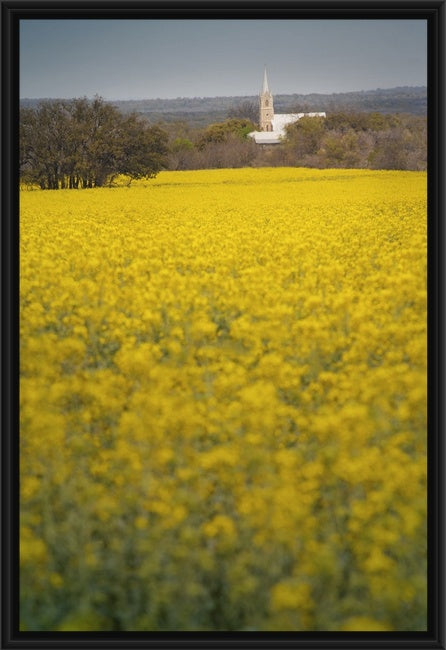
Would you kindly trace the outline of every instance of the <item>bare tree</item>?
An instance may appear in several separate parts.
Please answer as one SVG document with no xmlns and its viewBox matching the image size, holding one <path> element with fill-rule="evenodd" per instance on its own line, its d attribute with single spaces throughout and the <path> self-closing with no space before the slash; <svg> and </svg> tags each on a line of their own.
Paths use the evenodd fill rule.
<svg viewBox="0 0 446 650">
<path fill-rule="evenodd" d="M 249 120 L 256 125 L 258 124 L 259 114 L 259 108 L 258 104 L 252 101 L 246 100 L 239 104 L 232 105 L 227 112 L 227 118 L 245 119 Z"/>
</svg>

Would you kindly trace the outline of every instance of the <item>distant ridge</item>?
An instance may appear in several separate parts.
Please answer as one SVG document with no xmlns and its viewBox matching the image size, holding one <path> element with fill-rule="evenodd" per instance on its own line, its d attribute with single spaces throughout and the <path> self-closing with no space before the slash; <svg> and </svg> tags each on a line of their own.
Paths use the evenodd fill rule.
<svg viewBox="0 0 446 650">
<path fill-rule="evenodd" d="M 317 93 L 305 94 L 274 94 L 275 110 L 279 112 L 294 112 L 299 110 L 322 111 L 336 111 L 347 110 L 390 113 L 405 113 L 417 115 L 427 115 L 427 88 L 402 86 L 388 89 L 379 89 L 343 93 L 321 94 Z M 245 96 L 199 97 L 188 98 L 180 97 L 173 99 L 147 99 L 107 100 L 124 113 L 135 111 L 147 117 L 151 122 L 162 121 L 186 120 L 201 126 L 205 124 L 225 118 L 228 109 L 244 102 L 250 101 L 257 103 L 258 95 Z M 25 98 L 20 101 L 21 106 L 35 106 L 45 99 L 29 99 Z"/>
</svg>

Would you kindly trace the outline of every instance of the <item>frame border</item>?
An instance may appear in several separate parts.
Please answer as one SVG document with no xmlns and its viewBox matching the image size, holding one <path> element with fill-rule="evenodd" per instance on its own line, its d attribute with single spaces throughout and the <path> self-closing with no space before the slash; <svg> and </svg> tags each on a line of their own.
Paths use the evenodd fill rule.
<svg viewBox="0 0 446 650">
<path fill-rule="evenodd" d="M 444 334 L 445 329 L 444 306 L 445 285 L 444 232 L 445 128 L 445 0 L 340 0 L 279 0 L 273 4 L 264 1 L 162 0 L 148 1 L 64 0 L 2 0 L 2 210 L 2 423 L 4 433 L 2 437 L 2 524 L 2 648 L 191 648 L 273 649 L 286 648 L 322 648 L 415 649 L 439 648 L 446 650 L 445 607 L 445 450 L 444 437 L 445 411 L 443 402 L 445 357 Z M 428 24 L 428 397 L 428 561 L 428 631 L 408 633 L 388 632 L 323 632 L 238 633 L 228 632 L 121 632 L 18 632 L 18 360 L 19 232 L 18 149 L 17 144 L 19 93 L 19 23 L 21 19 L 76 19 L 170 18 L 183 19 L 209 18 L 260 19 L 377 19 L 426 19 Z"/>
</svg>

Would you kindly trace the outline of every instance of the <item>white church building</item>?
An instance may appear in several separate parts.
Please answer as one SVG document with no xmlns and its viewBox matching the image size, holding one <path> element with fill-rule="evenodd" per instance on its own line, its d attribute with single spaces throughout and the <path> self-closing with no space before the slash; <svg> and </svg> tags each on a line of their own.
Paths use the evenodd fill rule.
<svg viewBox="0 0 446 650">
<path fill-rule="evenodd" d="M 257 144 L 279 144 L 286 135 L 285 129 L 287 125 L 295 122 L 304 117 L 327 117 L 325 112 L 296 113 L 286 114 L 274 114 L 273 97 L 269 88 L 266 68 L 265 66 L 262 91 L 259 96 L 259 119 L 260 131 L 255 131 L 247 134 L 254 139 Z"/>
</svg>

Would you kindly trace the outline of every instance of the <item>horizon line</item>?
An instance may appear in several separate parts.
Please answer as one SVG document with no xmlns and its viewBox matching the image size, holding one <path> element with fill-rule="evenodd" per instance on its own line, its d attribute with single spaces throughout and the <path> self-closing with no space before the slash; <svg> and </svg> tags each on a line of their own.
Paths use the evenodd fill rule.
<svg viewBox="0 0 446 650">
<path fill-rule="evenodd" d="M 50 96 L 40 97 L 20 96 L 18 101 L 27 100 L 67 100 L 81 98 L 93 99 L 95 96 L 99 96 L 105 101 L 111 102 L 114 101 L 169 101 L 189 99 L 209 99 L 249 97 L 256 97 L 259 93 L 247 95 L 206 95 L 159 97 L 142 97 L 108 98 L 96 93 L 91 96 L 85 94 L 76 96 Z M 356 93 L 365 93 L 370 92 L 394 90 L 406 88 L 419 89 L 427 89 L 427 85 L 404 85 L 402 86 L 382 87 L 336 92 L 310 92 L 306 93 L 290 92 L 277 92 L 273 94 L 276 96 L 288 96 L 296 95 L 305 97 L 311 95 L 342 95 Z"/>
</svg>

